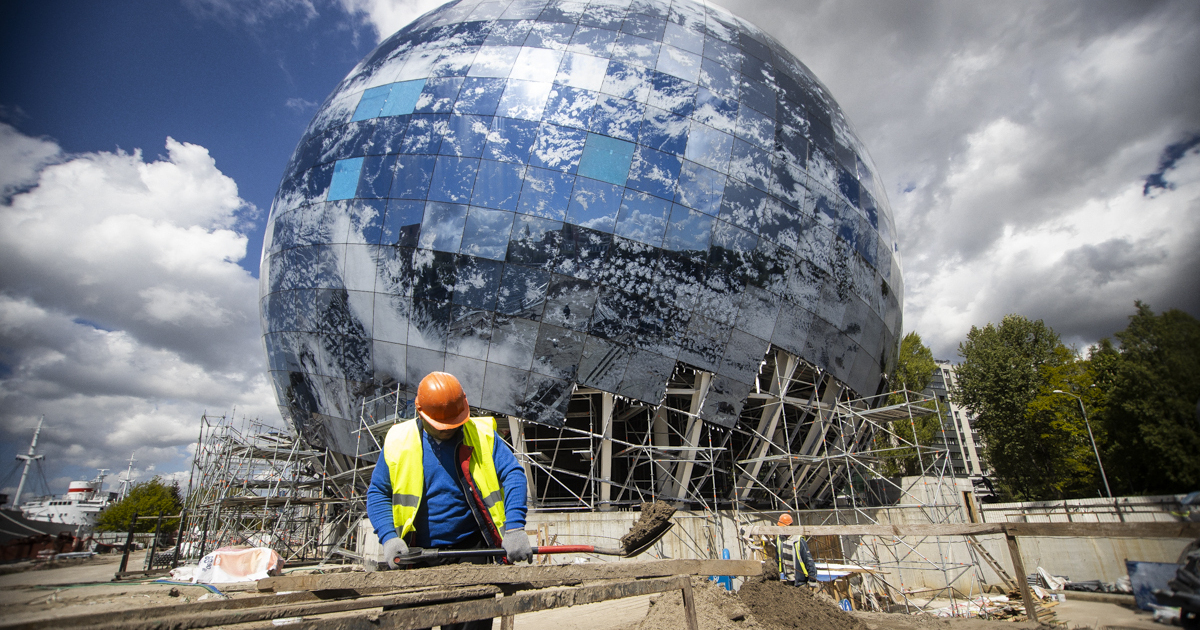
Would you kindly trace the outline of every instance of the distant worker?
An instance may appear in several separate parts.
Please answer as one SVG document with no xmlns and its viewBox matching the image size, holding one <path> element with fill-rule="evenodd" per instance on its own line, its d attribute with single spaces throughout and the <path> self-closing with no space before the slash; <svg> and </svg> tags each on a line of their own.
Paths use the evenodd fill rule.
<svg viewBox="0 0 1200 630">
<path fill-rule="evenodd" d="M 531 560 L 532 550 L 525 531 L 527 476 L 508 445 L 496 436 L 496 423 L 493 417 L 469 417 L 469 406 L 463 387 L 453 375 L 443 372 L 432 372 L 420 382 L 415 402 L 417 418 L 398 423 L 388 431 L 367 492 L 367 514 L 383 547 L 384 557 L 391 568 L 398 568 L 394 558 L 407 554 L 409 546 L 438 549 L 504 548 L 511 563 Z M 491 620 L 483 620 L 480 626 L 490 628 Z"/>
<path fill-rule="evenodd" d="M 777 535 L 775 539 L 776 559 L 777 566 L 781 580 L 797 586 L 808 583 L 815 583 L 817 572 L 815 561 L 809 550 L 807 543 L 802 536 L 796 535 L 785 538 Z M 778 518 L 777 526 L 792 526 L 793 520 L 790 514 L 785 513 Z"/>
</svg>

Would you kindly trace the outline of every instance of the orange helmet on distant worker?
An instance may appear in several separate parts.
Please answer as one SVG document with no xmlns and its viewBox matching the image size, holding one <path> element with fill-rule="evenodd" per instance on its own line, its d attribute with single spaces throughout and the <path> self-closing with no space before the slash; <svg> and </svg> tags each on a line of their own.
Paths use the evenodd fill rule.
<svg viewBox="0 0 1200 630">
<path fill-rule="evenodd" d="M 789 526 L 793 524 L 793 520 L 790 514 L 784 513 L 779 518 L 777 524 L 779 526 Z"/>
<path fill-rule="evenodd" d="M 443 372 L 432 372 L 423 379 L 419 386 L 415 402 L 416 409 L 419 415 L 434 428 L 440 430 L 451 430 L 464 424 L 469 416 L 469 405 L 464 391 L 460 383 L 453 375 Z"/>
</svg>

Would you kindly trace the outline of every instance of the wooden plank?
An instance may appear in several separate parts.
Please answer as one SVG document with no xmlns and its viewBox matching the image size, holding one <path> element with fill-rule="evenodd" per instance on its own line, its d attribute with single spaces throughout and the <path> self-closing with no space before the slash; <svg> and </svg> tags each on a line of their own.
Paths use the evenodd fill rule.
<svg viewBox="0 0 1200 630">
<path fill-rule="evenodd" d="M 682 597 L 685 614 L 685 618 L 687 625 L 687 630 L 699 630 L 693 591 L 690 580 L 686 580 L 682 588 Z"/>
<path fill-rule="evenodd" d="M 1061 523 L 898 524 L 838 525 L 751 526 L 744 529 L 748 535 L 865 535 L 888 536 L 932 536 L 979 535 L 1009 533 L 1016 536 L 1110 537 L 1161 538 L 1200 538 L 1200 523 L 1182 522 L 1150 522 L 1096 523 L 1065 522 Z"/>
<path fill-rule="evenodd" d="M 1016 537 L 1010 534 L 1006 534 L 1006 540 L 1011 560 L 1016 576 L 1015 578 L 1019 587 L 1028 620 L 1037 622 L 1038 616 L 1026 576 Z"/>
<path fill-rule="evenodd" d="M 1004 524 L 1006 531 L 1015 536 L 1029 536 L 1098 537 L 1165 538 L 1200 538 L 1200 523 L 1186 522 L 1128 522 L 1096 523 L 1064 522 L 1062 523 L 1010 523 Z"/>
<path fill-rule="evenodd" d="M 474 565 L 462 564 L 420 569 L 341 574 L 271 577 L 258 581 L 259 591 L 317 591 L 330 589 L 393 588 L 464 585 L 471 584 L 557 583 L 601 579 L 634 579 L 683 575 L 720 575 L 753 576 L 761 574 L 761 562 L 753 560 L 660 560 L 645 562 L 619 562 L 533 566 Z"/>
<path fill-rule="evenodd" d="M 958 524 L 937 524 L 905 525 L 881 524 L 857 525 L 803 525 L 781 526 L 753 526 L 745 528 L 746 533 L 752 535 L 800 535 L 804 536 L 825 535 L 865 535 L 888 536 L 945 536 L 990 534 L 1003 533 L 1003 524 L 993 523 L 975 524 L 962 523 Z"/>
<path fill-rule="evenodd" d="M 205 604 L 240 604 L 219 609 L 205 608 L 192 604 L 53 618 L 44 621 L 24 622 L 16 626 L 24 629 L 43 628 L 48 629 L 69 628 L 140 630 L 186 630 L 276 619 L 341 612 L 389 606 L 461 601 L 495 596 L 501 590 L 493 585 L 472 587 L 458 587 L 452 590 L 424 591 L 373 597 L 355 597 L 321 602 L 310 591 L 286 595 L 200 603 Z M 294 601 L 300 597 L 306 597 L 308 601 Z"/>
<path fill-rule="evenodd" d="M 337 617 L 309 620 L 290 626 L 296 630 L 415 630 L 434 626 L 507 616 L 555 608 L 566 607 L 682 589 L 690 584 L 690 576 L 676 576 L 667 578 L 656 578 L 590 586 L 558 589 L 519 594 L 493 599 L 418 607 L 351 617 Z"/>
</svg>

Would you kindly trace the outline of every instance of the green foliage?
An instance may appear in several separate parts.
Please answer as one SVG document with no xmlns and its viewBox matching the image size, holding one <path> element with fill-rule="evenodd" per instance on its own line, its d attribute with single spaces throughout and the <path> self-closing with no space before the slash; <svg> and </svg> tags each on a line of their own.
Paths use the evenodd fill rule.
<svg viewBox="0 0 1200 630">
<path fill-rule="evenodd" d="M 153 532 L 155 524 L 155 519 L 144 519 L 140 517 L 155 516 L 160 512 L 165 516 L 178 515 L 182 508 L 180 489 L 177 484 L 167 485 L 158 476 L 148 481 L 133 485 L 126 496 L 100 513 L 97 522 L 97 528 L 102 531 L 128 531 L 128 525 L 135 512 L 139 517 L 134 532 Z M 162 524 L 162 532 L 173 532 L 178 526 L 178 519 L 163 519 Z"/>
<path fill-rule="evenodd" d="M 891 428 L 892 436 L 878 436 L 877 447 L 881 452 L 883 474 L 887 476 L 909 476 L 922 474 L 922 463 L 930 463 L 922 458 L 914 445 L 931 446 L 938 440 L 940 425 L 936 416 L 925 416 L 917 418 L 892 421 Z M 889 380 L 893 389 L 919 393 L 929 386 L 937 366 L 931 352 L 917 332 L 910 332 L 902 339 L 895 369 Z M 889 395 L 888 405 L 907 403 L 905 392 L 899 391 Z"/>
<path fill-rule="evenodd" d="M 1200 421 L 1197 404 L 1200 394 L 1200 320 L 1174 308 L 1156 316 L 1149 306 L 1139 301 L 1126 329 L 1115 334 L 1121 346 L 1118 352 L 1109 346 L 1102 357 L 1106 361 L 1104 375 L 1109 379 L 1111 390 L 1100 423 L 1111 439 L 1104 454 L 1113 492 L 1119 494 L 1160 494 L 1188 492 L 1200 488 Z"/>
<path fill-rule="evenodd" d="M 957 383 L 952 395 L 957 403 L 976 414 L 975 425 L 986 443 L 985 454 L 993 469 L 1002 491 L 1015 498 L 1029 500 L 1061 498 L 1075 491 L 1085 473 L 1086 465 L 1078 458 L 1080 447 L 1079 432 L 1083 431 L 1083 444 L 1089 445 L 1081 416 L 1068 416 L 1066 402 L 1075 403 L 1070 397 L 1051 393 L 1055 388 L 1069 391 L 1080 370 L 1071 351 L 1062 344 L 1057 334 L 1041 320 L 1033 321 L 1017 315 L 1007 315 L 998 326 L 989 324 L 983 328 L 973 327 L 958 350 L 965 361 L 956 368 Z"/>
</svg>

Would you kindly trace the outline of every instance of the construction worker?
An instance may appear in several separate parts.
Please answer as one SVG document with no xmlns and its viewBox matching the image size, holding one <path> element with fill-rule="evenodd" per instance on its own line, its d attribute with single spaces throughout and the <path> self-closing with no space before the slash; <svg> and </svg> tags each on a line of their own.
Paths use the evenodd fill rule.
<svg viewBox="0 0 1200 630">
<path fill-rule="evenodd" d="M 417 417 L 397 424 L 388 431 L 367 492 L 367 513 L 383 546 L 384 558 L 391 568 L 399 568 L 395 559 L 409 552 L 409 546 L 438 549 L 504 548 L 509 562 L 529 561 L 533 553 L 525 531 L 527 481 L 525 473 L 508 445 L 496 436 L 496 423 L 493 417 L 469 417 L 469 405 L 463 387 L 453 375 L 435 371 L 421 380 L 415 402 Z M 482 563 L 487 560 L 481 557 L 469 561 Z"/>
<path fill-rule="evenodd" d="M 776 558 L 777 566 L 781 581 L 791 582 L 796 586 L 816 581 L 817 570 L 814 559 L 810 552 L 806 541 L 800 535 L 794 535 L 786 538 L 776 535 L 775 540 Z M 790 514 L 785 513 L 778 518 L 777 526 L 792 526 L 793 520 Z"/>
</svg>

